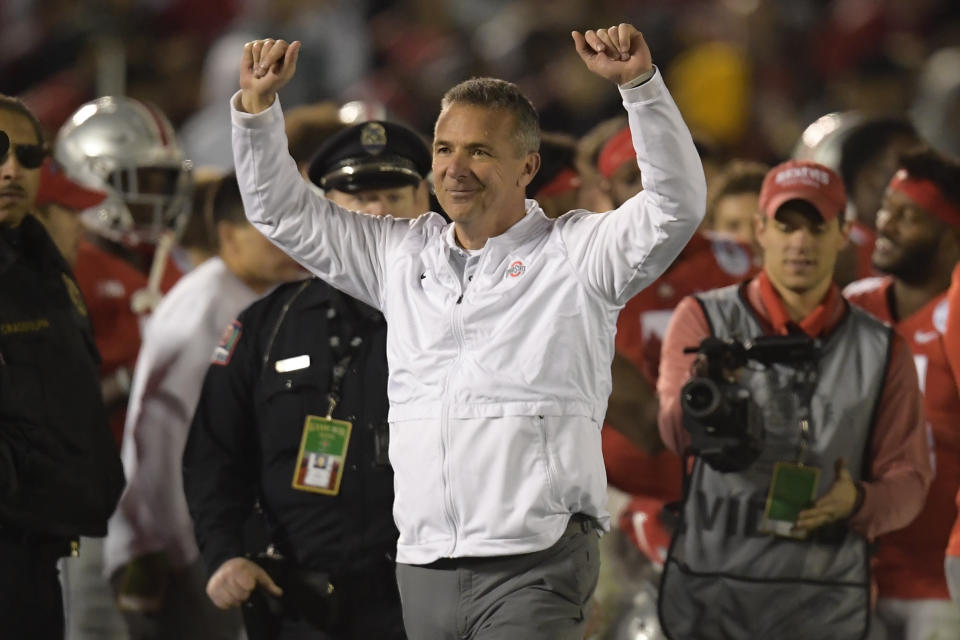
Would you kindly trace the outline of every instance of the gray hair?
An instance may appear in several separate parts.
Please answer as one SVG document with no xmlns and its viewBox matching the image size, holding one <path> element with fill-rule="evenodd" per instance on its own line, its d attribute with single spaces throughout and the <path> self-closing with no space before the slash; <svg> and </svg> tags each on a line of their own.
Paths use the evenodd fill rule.
<svg viewBox="0 0 960 640">
<path fill-rule="evenodd" d="M 446 92 L 441 101 L 441 109 L 444 110 L 454 103 L 466 104 L 493 109 L 502 109 L 514 115 L 514 137 L 520 153 L 535 153 L 539 151 L 540 143 L 540 130 L 538 114 L 529 99 L 524 96 L 515 84 L 499 79 L 483 77 L 471 79 L 460 83 Z"/>
</svg>

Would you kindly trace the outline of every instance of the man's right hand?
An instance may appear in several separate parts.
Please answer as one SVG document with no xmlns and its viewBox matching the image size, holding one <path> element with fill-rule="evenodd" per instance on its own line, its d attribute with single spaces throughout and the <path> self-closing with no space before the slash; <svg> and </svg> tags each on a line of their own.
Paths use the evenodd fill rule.
<svg viewBox="0 0 960 640">
<path fill-rule="evenodd" d="M 239 606 L 248 599 L 255 588 L 259 585 L 263 587 L 274 596 L 279 597 L 283 595 L 283 591 L 271 578 L 264 569 L 254 562 L 242 557 L 237 557 L 226 561 L 217 570 L 209 580 L 206 589 L 208 595 L 215 605 L 223 610 Z"/>
<path fill-rule="evenodd" d="M 296 64 L 301 46 L 299 40 L 289 44 L 285 41 L 268 38 L 249 42 L 244 45 L 241 63 L 240 85 L 241 89 L 241 106 L 247 113 L 256 114 L 269 107 L 275 99 L 277 91 L 290 81 L 296 70 Z"/>
</svg>

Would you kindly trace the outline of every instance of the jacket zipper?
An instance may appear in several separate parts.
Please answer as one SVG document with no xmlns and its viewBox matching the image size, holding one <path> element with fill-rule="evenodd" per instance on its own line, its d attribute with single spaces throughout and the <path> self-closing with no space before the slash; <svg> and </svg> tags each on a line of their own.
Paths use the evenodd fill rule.
<svg viewBox="0 0 960 640">
<path fill-rule="evenodd" d="M 462 355 L 464 344 L 462 328 L 462 306 L 463 294 L 461 283 L 459 293 L 451 312 L 451 322 L 452 330 L 457 346 L 457 355 L 450 367 L 444 387 L 443 392 L 441 427 L 441 462 L 444 505 L 444 513 L 452 534 L 452 541 L 447 556 L 452 556 L 458 544 L 458 526 L 455 505 L 449 480 L 450 475 L 448 458 L 449 442 L 450 401 L 448 396 L 450 383 L 459 364 Z"/>
</svg>

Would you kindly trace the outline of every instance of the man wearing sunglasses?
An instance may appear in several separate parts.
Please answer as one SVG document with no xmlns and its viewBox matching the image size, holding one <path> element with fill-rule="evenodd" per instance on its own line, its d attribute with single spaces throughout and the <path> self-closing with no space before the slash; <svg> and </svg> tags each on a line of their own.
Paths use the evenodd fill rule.
<svg viewBox="0 0 960 640">
<path fill-rule="evenodd" d="M 108 428 L 97 371 L 100 357 L 94 345 L 86 307 L 69 267 L 40 222 L 26 214 L 33 208 L 46 149 L 38 121 L 21 101 L 0 94 L 0 226 L 0 567 L 0 625 L 6 637 L 62 638 L 64 625 L 62 600 L 56 566 L 58 558 L 77 553 L 77 536 L 102 536 L 124 484 L 120 460 Z"/>
</svg>

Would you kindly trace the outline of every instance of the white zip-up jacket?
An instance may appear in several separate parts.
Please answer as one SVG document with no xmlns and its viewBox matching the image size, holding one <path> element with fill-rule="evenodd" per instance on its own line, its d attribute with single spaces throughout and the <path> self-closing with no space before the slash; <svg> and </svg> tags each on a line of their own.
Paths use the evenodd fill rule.
<svg viewBox="0 0 960 640">
<path fill-rule="evenodd" d="M 412 220 L 371 216 L 345 210 L 320 196 L 302 179 L 288 153 L 279 99 L 261 114 L 244 114 L 232 106 L 235 164 L 247 215 L 255 226 L 320 278 L 382 311 L 388 322 L 390 459 L 396 473 L 394 514 L 400 533 L 397 561 L 420 565 L 444 557 L 521 554 L 547 548 L 559 538 L 571 513 L 586 512 L 608 527 L 605 478 L 599 432 L 609 395 L 616 319 L 625 302 L 660 275 L 677 256 L 698 225 L 706 208 L 703 170 L 688 131 L 657 70 L 649 82 L 621 91 L 646 189 L 614 211 L 599 214 L 577 209 L 551 221 L 533 199 L 526 202 L 526 216 L 504 233 L 488 240 L 467 287 L 453 265 L 459 260 L 452 225 L 433 212 Z"/>
</svg>

